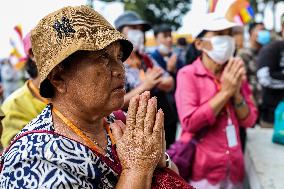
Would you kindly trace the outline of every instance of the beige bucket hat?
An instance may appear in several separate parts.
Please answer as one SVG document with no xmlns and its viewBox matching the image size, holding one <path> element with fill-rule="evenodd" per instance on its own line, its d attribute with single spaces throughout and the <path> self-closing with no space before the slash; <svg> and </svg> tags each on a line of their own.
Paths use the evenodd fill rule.
<svg viewBox="0 0 284 189">
<path fill-rule="evenodd" d="M 65 7 L 48 15 L 41 20 L 36 27 L 32 30 L 31 35 L 32 49 L 39 73 L 40 81 L 40 91 L 41 95 L 48 98 L 42 90 L 48 82 L 44 82 L 52 69 L 73 53 L 80 50 L 97 51 L 103 49 L 115 41 L 120 41 L 122 45 L 123 55 L 123 61 L 126 60 L 132 51 L 133 47 L 131 43 L 118 31 L 111 26 L 98 12 L 87 6 L 78 6 L 74 7 Z"/>
</svg>

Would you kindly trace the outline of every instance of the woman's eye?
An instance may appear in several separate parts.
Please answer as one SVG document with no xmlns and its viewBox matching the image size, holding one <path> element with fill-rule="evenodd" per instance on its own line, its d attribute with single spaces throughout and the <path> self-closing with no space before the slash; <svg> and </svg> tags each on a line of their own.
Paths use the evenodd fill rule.
<svg viewBox="0 0 284 189">
<path fill-rule="evenodd" d="M 109 57 L 107 53 L 103 53 L 101 56 L 101 58 L 106 59 L 110 58 Z"/>
<path fill-rule="evenodd" d="M 121 52 L 118 56 L 118 60 L 122 60 L 123 56 L 123 54 Z"/>
</svg>

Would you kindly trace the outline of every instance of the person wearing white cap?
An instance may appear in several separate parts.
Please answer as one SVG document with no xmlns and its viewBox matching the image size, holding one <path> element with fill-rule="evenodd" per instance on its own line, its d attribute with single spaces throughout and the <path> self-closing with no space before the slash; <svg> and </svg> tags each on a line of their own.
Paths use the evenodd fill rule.
<svg viewBox="0 0 284 189">
<path fill-rule="evenodd" d="M 233 189 L 242 188 L 242 181 L 244 177 L 244 163 L 239 134 L 239 126 L 250 127 L 255 124 L 257 117 L 257 110 L 250 97 L 251 93 L 245 77 L 245 69 L 241 58 L 234 58 L 235 46 L 234 39 L 230 36 L 231 28 L 237 25 L 213 13 L 205 16 L 194 34 L 195 40 L 194 44 L 200 55 L 191 65 L 186 66 L 179 71 L 177 78 L 177 87 L 175 97 L 179 116 L 182 126 L 182 130 L 181 141 L 189 141 L 192 136 L 200 133 L 202 137 L 197 143 L 190 182 L 191 185 L 199 189 Z"/>
</svg>

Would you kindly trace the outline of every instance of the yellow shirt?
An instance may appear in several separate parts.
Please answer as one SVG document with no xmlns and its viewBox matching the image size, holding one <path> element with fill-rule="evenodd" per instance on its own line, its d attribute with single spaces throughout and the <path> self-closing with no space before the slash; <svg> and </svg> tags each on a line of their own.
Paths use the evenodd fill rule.
<svg viewBox="0 0 284 189">
<path fill-rule="evenodd" d="M 5 117 L 2 121 L 3 130 L 1 138 L 1 142 L 4 148 L 7 147 L 14 136 L 19 133 L 20 130 L 25 126 L 34 118 L 39 114 L 40 114 L 46 105 L 45 103 L 35 98 L 28 87 L 28 82 L 26 82 L 25 85 L 20 88 L 14 92 L 6 99 L 1 107 L 5 115 Z"/>
</svg>

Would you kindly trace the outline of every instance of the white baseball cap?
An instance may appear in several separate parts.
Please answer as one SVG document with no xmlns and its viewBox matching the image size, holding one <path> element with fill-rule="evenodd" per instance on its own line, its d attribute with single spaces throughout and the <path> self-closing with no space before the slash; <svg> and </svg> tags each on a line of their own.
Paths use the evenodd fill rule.
<svg viewBox="0 0 284 189">
<path fill-rule="evenodd" d="M 205 30 L 208 31 L 220 31 L 234 27 L 239 25 L 236 23 L 232 22 L 225 18 L 225 16 L 215 13 L 208 13 L 204 15 L 199 15 L 198 17 L 199 22 L 198 23 L 195 27 L 196 27 L 192 33 L 191 34 L 193 38 L 196 38 L 201 32 Z"/>
</svg>

